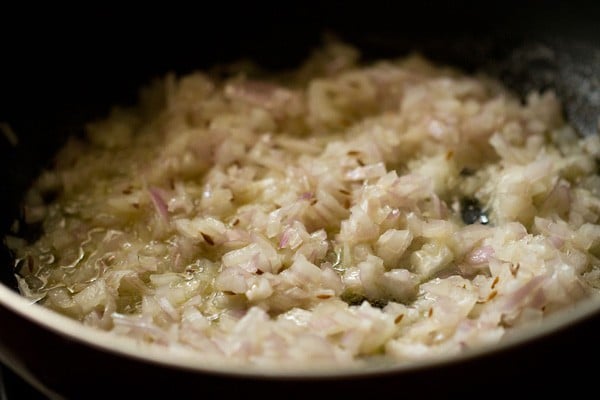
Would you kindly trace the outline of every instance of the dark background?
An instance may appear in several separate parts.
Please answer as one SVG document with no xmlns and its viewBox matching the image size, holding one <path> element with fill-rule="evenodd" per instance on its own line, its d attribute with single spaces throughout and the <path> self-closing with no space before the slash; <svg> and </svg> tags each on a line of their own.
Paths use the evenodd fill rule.
<svg viewBox="0 0 600 400">
<path fill-rule="evenodd" d="M 580 40 L 597 41 L 600 17 L 599 7 L 592 1 L 511 1 L 421 1 L 364 1 L 198 2 L 193 7 L 164 2 L 162 6 L 141 5 L 137 7 L 92 2 L 85 6 L 38 6 L 27 9 L 6 9 L 1 13 L 0 36 L 1 60 L 0 67 L 1 111 L 12 112 L 25 106 L 43 105 L 50 110 L 66 101 L 78 109 L 81 104 L 97 105 L 132 99 L 138 87 L 156 75 L 172 70 L 183 72 L 245 57 L 249 57 L 271 67 L 290 67 L 303 59 L 311 48 L 318 45 L 323 32 L 331 31 L 350 41 L 368 46 L 373 55 L 393 55 L 441 38 L 461 37 L 454 48 L 447 39 L 443 45 L 428 44 L 429 56 L 473 68 L 489 55 L 480 48 L 484 45 L 508 46 L 524 37 L 569 35 Z M 382 36 L 388 39 L 388 43 L 373 45 Z"/>
</svg>

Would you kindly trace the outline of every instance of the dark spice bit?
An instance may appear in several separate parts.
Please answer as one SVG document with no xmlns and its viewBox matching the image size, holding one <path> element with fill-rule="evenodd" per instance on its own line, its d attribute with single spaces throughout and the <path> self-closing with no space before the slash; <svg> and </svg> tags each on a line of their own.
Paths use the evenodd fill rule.
<svg viewBox="0 0 600 400">
<path fill-rule="evenodd" d="M 212 237 L 209 235 L 202 232 L 200 232 L 202 237 L 207 244 L 212 246 L 212 245 L 216 244 L 215 243 Z"/>
<path fill-rule="evenodd" d="M 485 225 L 489 223 L 489 218 L 486 211 L 482 210 L 482 208 L 478 200 L 473 198 L 463 198 L 460 204 L 461 216 L 464 222 L 468 224 L 480 223 Z"/>
<path fill-rule="evenodd" d="M 378 308 L 383 308 L 388 304 L 388 300 L 386 299 L 379 299 L 369 300 L 367 299 L 371 306 Z"/>
<path fill-rule="evenodd" d="M 388 299 L 369 299 L 362 295 L 358 293 L 350 291 L 347 291 L 341 294 L 341 300 L 345 302 L 351 306 L 359 306 L 365 301 L 369 302 L 370 305 L 377 308 L 381 308 L 385 307 L 388 303 Z"/>
<path fill-rule="evenodd" d="M 32 274 L 35 267 L 33 258 L 30 254 L 26 258 L 22 259 L 18 259 L 15 263 L 14 268 L 14 272 L 20 276 L 23 277 Z"/>
<path fill-rule="evenodd" d="M 345 291 L 341 296 L 341 300 L 352 306 L 353 305 L 360 305 L 365 300 L 364 296 L 354 292 L 349 291 Z"/>
<path fill-rule="evenodd" d="M 29 288 L 33 290 L 37 290 L 41 289 L 44 285 L 43 281 L 33 275 L 29 275 L 24 278 Z"/>
<path fill-rule="evenodd" d="M 491 288 L 491 289 L 495 289 L 496 286 L 499 281 L 499 276 L 496 276 L 492 283 Z"/>
<path fill-rule="evenodd" d="M 318 294 L 316 297 L 319 299 L 328 299 L 332 297 L 332 295 L 330 294 L 323 293 L 325 294 Z"/>
<path fill-rule="evenodd" d="M 466 167 L 462 169 L 459 174 L 460 174 L 460 176 L 466 177 L 471 176 L 475 174 L 475 171 L 469 168 Z"/>
</svg>

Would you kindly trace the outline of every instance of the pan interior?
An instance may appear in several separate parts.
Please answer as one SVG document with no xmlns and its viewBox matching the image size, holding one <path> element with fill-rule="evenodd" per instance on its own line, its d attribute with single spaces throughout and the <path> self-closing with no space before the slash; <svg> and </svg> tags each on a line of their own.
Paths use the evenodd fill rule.
<svg viewBox="0 0 600 400">
<path fill-rule="evenodd" d="M 155 76 L 173 70 L 184 73 L 193 69 L 236 59 L 240 54 L 249 55 L 271 68 L 278 69 L 293 65 L 318 43 L 324 30 L 338 32 L 341 38 L 362 48 L 366 57 L 375 58 L 401 54 L 417 49 L 437 61 L 453 64 L 468 70 L 483 70 L 499 77 L 509 86 L 522 94 L 534 88 L 540 89 L 553 88 L 564 101 L 566 115 L 582 135 L 597 134 L 600 108 L 598 81 L 590 78 L 600 76 L 600 53 L 594 45 L 566 29 L 567 35 L 559 38 L 539 33 L 530 37 L 528 29 L 522 27 L 509 34 L 499 32 L 502 24 L 496 20 L 489 32 L 479 35 L 457 30 L 444 37 L 434 30 L 428 34 L 416 33 L 407 27 L 399 32 L 384 24 L 363 34 L 352 30 L 348 21 L 335 23 L 331 27 L 322 20 L 310 25 L 306 35 L 294 34 L 298 17 L 289 16 L 292 28 L 283 23 L 274 25 L 290 39 L 285 45 L 273 39 L 271 33 L 254 31 L 238 43 L 239 35 L 231 33 L 223 38 L 223 46 L 216 50 L 207 38 L 199 41 L 204 54 L 191 56 L 181 50 L 183 44 L 171 47 L 166 42 L 159 53 L 152 53 L 150 44 L 142 44 L 137 59 L 130 58 L 123 69 L 99 58 L 111 51 L 124 56 L 138 37 L 122 44 L 116 32 L 108 36 L 108 44 L 104 42 L 107 38 L 90 37 L 93 50 L 88 50 L 76 58 L 69 54 L 72 46 L 56 47 L 62 60 L 50 64 L 45 71 L 24 83 L 18 79 L 7 83 L 10 102 L 2 98 L 1 121 L 7 121 L 20 139 L 16 147 L 2 142 L 2 180 L 8 188 L 5 209 L 1 216 L 2 232 L 9 232 L 14 220 L 19 218 L 19 206 L 21 195 L 35 176 L 69 135 L 79 134 L 85 121 L 104 115 L 112 103 L 133 103 L 137 88 Z M 16 290 L 16 282 L 10 268 L 1 268 L 0 278 L 4 284 Z M 40 93 L 31 107 L 31 98 L 23 95 L 23 88 Z M 2 264 L 11 265 L 10 255 L 3 247 Z M 22 70 L 13 67 L 14 76 L 21 77 Z M 439 31 L 449 28 L 440 22 Z M 122 27 L 116 31 L 126 32 L 126 27 Z M 476 30 L 484 30 L 483 22 Z M 37 117 L 30 118 L 33 111 Z"/>
</svg>

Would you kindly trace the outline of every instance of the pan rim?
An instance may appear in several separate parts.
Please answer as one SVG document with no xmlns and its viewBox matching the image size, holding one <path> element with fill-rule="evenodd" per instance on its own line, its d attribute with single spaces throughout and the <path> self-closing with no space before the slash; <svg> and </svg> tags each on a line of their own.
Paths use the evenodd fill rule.
<svg viewBox="0 0 600 400">
<path fill-rule="evenodd" d="M 453 365 L 493 355 L 532 342 L 561 331 L 600 314 L 600 296 L 592 296 L 544 318 L 540 323 L 518 328 L 498 343 L 468 349 L 461 353 L 444 355 L 406 363 L 385 363 L 365 368 L 347 367 L 324 368 L 290 367 L 277 365 L 276 368 L 251 364 L 231 364 L 221 359 L 205 362 L 168 351 L 162 347 L 140 342 L 134 339 L 87 326 L 57 312 L 33 303 L 0 282 L 0 306 L 44 329 L 88 347 L 111 354 L 117 357 L 124 357 L 140 362 L 167 368 L 185 370 L 197 373 L 218 374 L 232 377 L 258 379 L 338 379 L 375 376 L 385 374 L 400 374 Z"/>
</svg>

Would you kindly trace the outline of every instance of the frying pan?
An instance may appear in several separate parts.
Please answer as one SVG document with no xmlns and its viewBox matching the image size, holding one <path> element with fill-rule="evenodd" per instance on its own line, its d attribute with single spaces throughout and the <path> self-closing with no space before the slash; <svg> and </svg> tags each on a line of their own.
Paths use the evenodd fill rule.
<svg viewBox="0 0 600 400">
<path fill-rule="evenodd" d="M 0 35 L 0 122 L 8 122 L 19 140 L 15 144 L 1 136 L 2 211 L 0 215 L 1 234 L 7 233 L 13 220 L 19 217 L 19 203 L 27 186 L 69 135 L 79 135 L 85 122 L 105 115 L 112 105 L 134 103 L 138 87 L 169 71 L 184 73 L 248 57 L 269 69 L 295 67 L 328 31 L 361 49 L 366 59 L 400 56 L 416 50 L 433 60 L 457 66 L 468 72 L 483 71 L 497 77 L 521 95 L 532 89 L 555 89 L 564 104 L 564 113 L 581 135 L 598 134 L 600 110 L 600 8 L 591 2 L 526 1 L 522 2 L 422 2 L 417 5 L 388 4 L 371 1 L 356 4 L 296 2 L 265 4 L 236 3 L 201 5 L 196 9 L 145 5 L 144 9 L 112 10 L 106 6 L 88 9 L 22 11 L 5 9 Z M 127 393 L 146 398 L 197 396 L 243 397 L 257 395 L 296 398 L 332 393 L 346 397 L 357 395 L 481 396 L 534 394 L 543 395 L 562 387 L 574 391 L 595 381 L 595 371 L 583 366 L 600 358 L 600 301 L 586 301 L 567 313 L 560 314 L 498 346 L 436 361 L 400 367 L 383 365 L 357 372 L 334 371 L 294 375 L 245 369 L 228 370 L 217 365 L 187 365 L 170 358 L 145 353 L 28 302 L 17 293 L 9 252 L 3 248 L 0 270 L 0 361 L 50 398 L 118 398 Z"/>
</svg>

